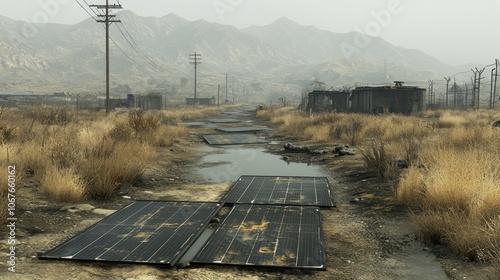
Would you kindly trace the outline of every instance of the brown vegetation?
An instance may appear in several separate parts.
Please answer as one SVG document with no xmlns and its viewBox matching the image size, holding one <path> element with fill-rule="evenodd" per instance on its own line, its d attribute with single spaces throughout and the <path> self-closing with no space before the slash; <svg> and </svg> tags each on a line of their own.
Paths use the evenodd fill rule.
<svg viewBox="0 0 500 280">
<path fill-rule="evenodd" d="M 7 193 L 7 164 L 15 165 L 17 170 L 17 187 L 22 186 L 21 178 L 38 185 L 40 191 L 49 196 L 52 200 L 60 202 L 77 202 L 89 198 L 105 199 L 113 196 L 122 185 L 133 183 L 141 177 L 145 169 L 145 165 L 156 158 L 156 147 L 168 147 L 174 145 L 176 139 L 188 136 L 190 131 L 185 127 L 177 124 L 182 120 L 191 118 L 214 112 L 217 108 L 196 108 L 196 110 L 184 108 L 173 111 L 146 112 L 138 110 L 115 112 L 108 115 L 101 112 L 75 111 L 53 107 L 43 107 L 24 110 L 4 109 L 0 112 L 0 167 L 2 171 L 0 175 L 0 199 L 5 202 Z M 0 218 L 4 219 L 6 215 L 6 207 L 2 206 L 0 210 Z"/>
<path fill-rule="evenodd" d="M 320 114 L 308 116 L 287 107 L 275 110 L 264 110 L 257 112 L 258 117 L 266 119 L 279 126 L 277 131 L 306 140 L 335 143 L 342 141 L 357 147 L 363 154 L 367 167 L 376 169 L 385 178 L 394 180 L 395 196 L 399 201 L 408 205 L 414 210 L 410 214 L 417 234 L 423 241 L 446 245 L 454 252 L 474 260 L 498 262 L 500 255 L 500 148 L 498 141 L 500 137 L 500 129 L 490 126 L 496 119 L 500 119 L 500 113 L 493 111 L 467 112 L 461 111 L 429 111 L 417 116 L 403 116 L 395 115 L 375 116 L 351 114 Z M 402 172 L 396 165 L 398 160 L 405 160 L 410 167 Z M 500 264 L 496 264 L 500 272 Z"/>
</svg>

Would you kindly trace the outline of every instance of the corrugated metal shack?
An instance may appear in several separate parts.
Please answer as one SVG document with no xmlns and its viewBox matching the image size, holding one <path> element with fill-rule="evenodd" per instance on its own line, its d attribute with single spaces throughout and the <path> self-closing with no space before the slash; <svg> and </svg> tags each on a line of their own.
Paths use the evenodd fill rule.
<svg viewBox="0 0 500 280">
<path fill-rule="evenodd" d="M 304 100 L 302 106 L 306 111 L 310 113 L 325 112 L 347 112 L 349 109 L 349 91 L 314 91 L 310 92 Z"/>
<path fill-rule="evenodd" d="M 395 82 L 395 86 L 363 87 L 358 87 L 353 91 L 350 99 L 352 103 L 351 112 L 372 114 L 397 113 L 408 115 L 425 110 L 426 89 L 410 86 L 402 86 L 403 82 Z"/>
<path fill-rule="evenodd" d="M 190 105 L 192 106 L 196 105 L 207 106 L 211 106 L 216 105 L 216 98 L 214 97 L 210 98 L 186 98 L 186 105 Z"/>
</svg>

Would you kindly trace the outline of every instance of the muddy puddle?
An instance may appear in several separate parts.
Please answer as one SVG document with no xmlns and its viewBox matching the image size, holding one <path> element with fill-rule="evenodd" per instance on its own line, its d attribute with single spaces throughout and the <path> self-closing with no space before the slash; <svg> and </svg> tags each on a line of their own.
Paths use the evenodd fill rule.
<svg viewBox="0 0 500 280">
<path fill-rule="evenodd" d="M 290 176 L 319 177 L 324 176 L 320 166 L 303 163 L 289 162 L 284 160 L 278 155 L 271 154 L 265 151 L 264 147 L 252 147 L 252 148 L 237 146 L 229 147 L 207 147 L 203 149 L 210 154 L 201 159 L 200 164 L 199 173 L 204 179 L 214 183 L 218 183 L 230 181 L 235 182 L 241 175 L 270 176 Z"/>
</svg>

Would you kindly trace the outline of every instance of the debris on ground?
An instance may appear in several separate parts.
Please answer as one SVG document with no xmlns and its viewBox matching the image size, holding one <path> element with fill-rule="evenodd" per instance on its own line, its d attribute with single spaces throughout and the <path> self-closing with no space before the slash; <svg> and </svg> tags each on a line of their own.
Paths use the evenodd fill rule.
<svg viewBox="0 0 500 280">
<path fill-rule="evenodd" d="M 339 155 L 337 156 L 355 155 L 356 155 L 356 150 L 353 148 L 351 148 L 347 145 L 339 145 L 334 148 L 333 153 Z"/>
<path fill-rule="evenodd" d="M 500 127 L 500 120 L 496 120 L 493 124 L 492 126 L 495 127 Z"/>
</svg>

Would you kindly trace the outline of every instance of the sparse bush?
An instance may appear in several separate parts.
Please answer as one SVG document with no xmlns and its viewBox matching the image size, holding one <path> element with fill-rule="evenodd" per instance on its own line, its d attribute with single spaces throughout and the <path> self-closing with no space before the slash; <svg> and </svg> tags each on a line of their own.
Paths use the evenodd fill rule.
<svg viewBox="0 0 500 280">
<path fill-rule="evenodd" d="M 409 205 L 421 206 L 422 202 L 425 197 L 425 186 L 424 175 L 421 169 L 413 167 L 411 167 L 403 173 L 402 177 L 399 182 L 396 193 L 396 197 L 399 201 Z"/>
<path fill-rule="evenodd" d="M 397 165 L 397 160 L 390 155 L 387 150 L 383 141 L 378 143 L 372 143 L 368 149 L 360 149 L 365 161 L 365 164 L 368 168 L 372 168 L 378 171 L 381 176 L 388 179 L 396 179 L 398 174 Z"/>
<path fill-rule="evenodd" d="M 162 117 L 159 115 L 147 114 L 142 110 L 131 110 L 129 113 L 129 119 L 128 119 L 130 127 L 132 128 L 134 132 L 136 137 L 142 141 L 140 142 L 146 142 L 151 140 L 151 136 L 155 133 L 162 123 Z"/>
<path fill-rule="evenodd" d="M 69 110 L 63 107 L 39 107 L 35 108 L 29 109 L 25 111 L 28 118 L 38 121 L 42 124 L 49 125 L 66 125 L 71 121 L 73 117 Z"/>
<path fill-rule="evenodd" d="M 189 135 L 189 130 L 187 127 L 183 126 L 162 126 L 155 134 L 153 139 L 153 143 L 152 144 L 159 147 L 169 147 L 173 146 L 175 139 L 185 137 Z"/>
<path fill-rule="evenodd" d="M 91 150 L 85 152 L 85 159 L 80 162 L 77 169 L 80 175 L 87 185 L 87 193 L 89 197 L 106 199 L 111 197 L 124 184 L 129 183 L 133 183 L 143 175 L 145 164 L 155 157 L 155 152 L 151 146 L 135 142 L 119 143 L 114 143 L 111 139 L 105 138 L 100 145 Z"/>
<path fill-rule="evenodd" d="M 84 183 L 80 177 L 76 173 L 73 169 L 60 169 L 57 167 L 52 165 L 46 169 L 46 173 L 44 175 L 40 186 L 40 190 L 44 193 L 48 195 L 52 200 L 59 202 L 79 202 L 83 200 L 85 193 L 85 188 Z"/>
</svg>

